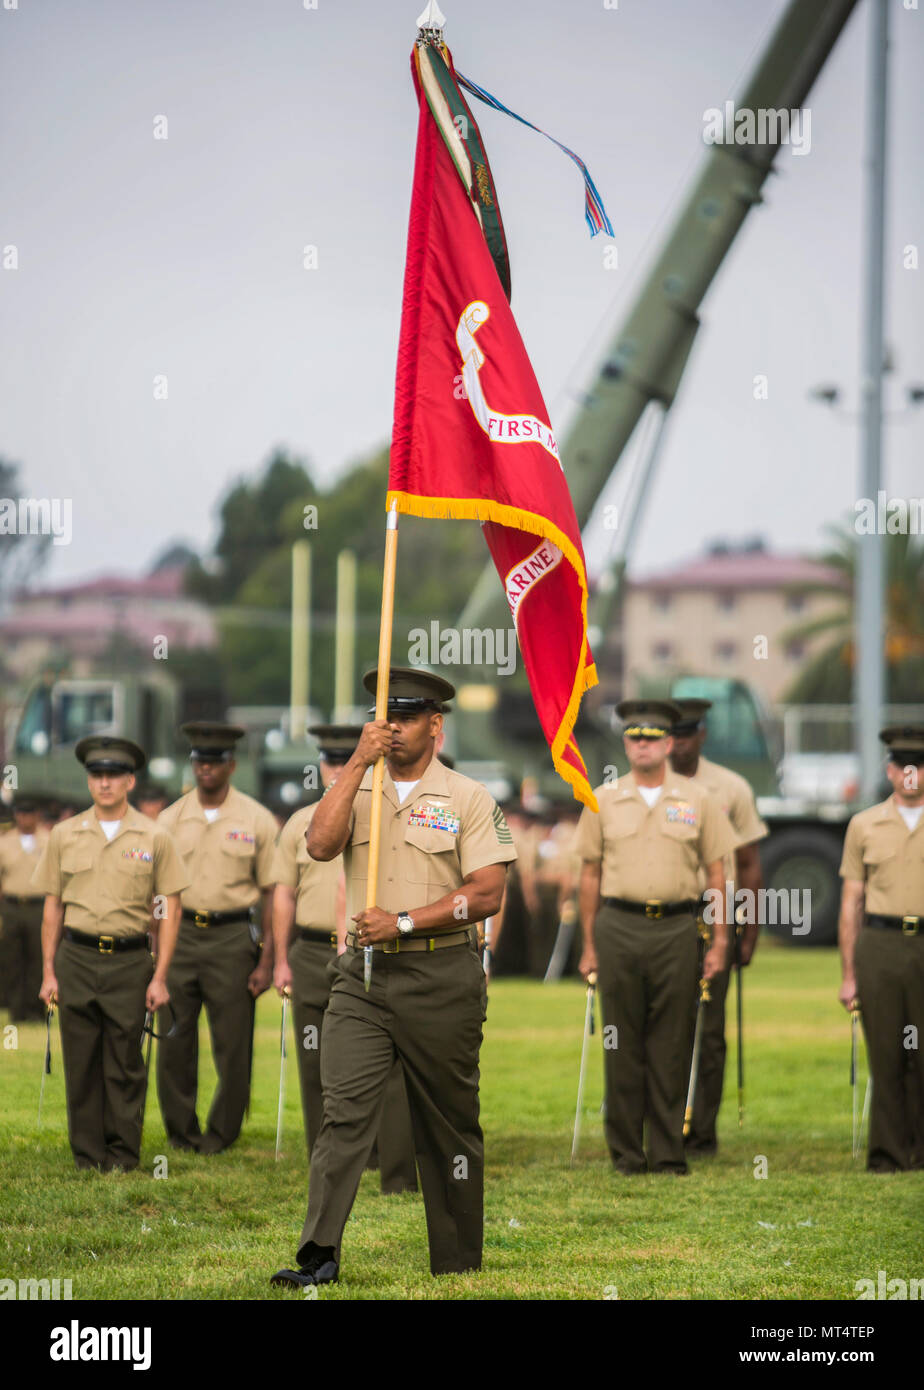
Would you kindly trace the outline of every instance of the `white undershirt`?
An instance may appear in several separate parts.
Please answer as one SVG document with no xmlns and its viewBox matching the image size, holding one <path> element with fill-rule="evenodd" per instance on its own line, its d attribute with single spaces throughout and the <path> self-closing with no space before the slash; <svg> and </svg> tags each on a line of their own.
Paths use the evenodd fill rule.
<svg viewBox="0 0 924 1390">
<path fill-rule="evenodd" d="M 650 787 L 646 787 L 639 785 L 638 790 L 640 794 L 646 802 L 650 809 L 655 804 L 661 795 L 662 790 L 662 786 Z"/>
<path fill-rule="evenodd" d="M 214 822 L 219 817 L 220 811 L 220 807 L 204 807 L 203 810 L 204 815 L 208 822 Z"/>
<path fill-rule="evenodd" d="M 118 831 L 121 824 L 121 819 L 112 821 L 99 820 L 99 824 L 105 835 L 108 841 L 111 841 Z"/>
<path fill-rule="evenodd" d="M 398 795 L 400 805 L 413 790 L 417 786 L 420 779 L 416 779 L 413 781 L 395 781 L 394 785 Z"/>
<path fill-rule="evenodd" d="M 924 811 L 924 806 L 914 807 L 900 806 L 899 804 L 898 809 L 907 826 L 910 831 L 914 831 Z"/>
<path fill-rule="evenodd" d="M 25 852 L 30 853 L 34 850 L 36 841 L 34 834 L 20 834 L 21 849 Z"/>
</svg>

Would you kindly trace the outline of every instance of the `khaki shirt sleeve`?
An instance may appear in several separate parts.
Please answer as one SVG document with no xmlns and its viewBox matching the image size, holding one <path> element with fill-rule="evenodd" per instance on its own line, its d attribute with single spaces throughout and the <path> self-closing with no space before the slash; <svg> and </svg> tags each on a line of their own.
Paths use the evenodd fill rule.
<svg viewBox="0 0 924 1390">
<path fill-rule="evenodd" d="M 181 892 L 189 887 L 190 880 L 181 860 L 173 838 L 166 830 L 158 826 L 155 832 L 154 843 L 154 864 L 153 889 L 155 894 L 161 896 L 170 896 Z"/>
<path fill-rule="evenodd" d="M 464 818 L 460 831 L 459 851 L 461 872 L 464 878 L 480 868 L 495 864 L 514 862 L 517 857 L 511 833 L 502 811 L 485 789 L 479 788 Z"/>
<path fill-rule="evenodd" d="M 271 871 L 274 882 L 295 891 L 298 881 L 298 871 L 296 862 L 299 834 L 297 825 L 291 818 L 282 829 L 275 849 Z M 303 833 L 309 827 L 304 827 Z"/>
<path fill-rule="evenodd" d="M 276 881 L 273 871 L 278 830 L 274 817 L 265 809 L 257 823 L 257 842 L 254 866 L 256 882 L 262 891 L 273 887 Z"/>
<path fill-rule="evenodd" d="M 61 898 L 63 889 L 61 866 L 60 836 L 57 825 L 52 830 L 42 855 L 32 875 L 31 886 L 41 893 Z"/>
<path fill-rule="evenodd" d="M 863 841 L 861 825 L 855 817 L 849 822 L 845 838 L 842 859 L 839 871 L 841 878 L 863 882 L 865 878 L 863 855 Z"/>
<path fill-rule="evenodd" d="M 602 820 L 601 814 L 586 806 L 582 810 L 571 844 L 571 850 L 583 861 L 598 863 L 602 862 L 603 852 Z"/>
<path fill-rule="evenodd" d="M 708 865 L 723 858 L 733 851 L 738 841 L 728 817 L 711 794 L 705 794 L 703 800 L 701 817 L 700 848 L 703 864 Z"/>
<path fill-rule="evenodd" d="M 738 837 L 736 847 L 746 846 L 766 837 L 769 833 L 766 825 L 761 819 L 758 813 L 753 793 L 746 784 L 736 788 L 736 793 L 727 814 Z"/>
</svg>

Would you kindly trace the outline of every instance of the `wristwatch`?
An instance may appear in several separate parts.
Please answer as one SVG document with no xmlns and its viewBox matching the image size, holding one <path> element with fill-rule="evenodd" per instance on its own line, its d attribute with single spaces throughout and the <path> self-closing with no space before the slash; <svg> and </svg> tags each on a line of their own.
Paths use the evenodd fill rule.
<svg viewBox="0 0 924 1390">
<path fill-rule="evenodd" d="M 414 922 L 412 917 L 406 912 L 401 911 L 397 916 L 397 926 L 399 934 L 406 937 L 411 935 L 414 931 Z"/>
</svg>

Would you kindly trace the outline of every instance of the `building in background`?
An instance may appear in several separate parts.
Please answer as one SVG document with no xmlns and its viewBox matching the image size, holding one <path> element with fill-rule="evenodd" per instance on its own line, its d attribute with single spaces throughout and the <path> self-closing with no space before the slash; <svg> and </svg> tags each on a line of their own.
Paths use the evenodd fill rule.
<svg viewBox="0 0 924 1390">
<path fill-rule="evenodd" d="M 623 682 L 626 695 L 636 692 L 641 681 L 655 677 L 669 678 L 676 674 L 708 674 L 741 679 L 772 703 L 778 703 L 804 664 L 831 639 L 829 633 L 795 641 L 786 639 L 787 632 L 843 608 L 844 574 L 811 558 L 771 553 L 757 540 L 739 548 L 715 542 L 704 556 L 628 582 L 623 612 Z"/>
</svg>

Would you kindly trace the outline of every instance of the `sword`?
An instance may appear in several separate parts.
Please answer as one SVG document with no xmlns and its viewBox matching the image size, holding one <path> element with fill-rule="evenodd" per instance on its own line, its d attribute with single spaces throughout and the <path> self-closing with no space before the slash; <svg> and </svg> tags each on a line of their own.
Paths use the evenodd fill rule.
<svg viewBox="0 0 924 1390">
<path fill-rule="evenodd" d="M 743 929 L 740 924 L 735 924 L 734 955 L 736 979 L 737 1052 L 738 1112 L 738 1127 L 743 1128 L 744 1100 L 743 1032 L 742 966 L 741 961 L 741 934 Z"/>
<path fill-rule="evenodd" d="M 46 1045 L 40 1087 L 40 1093 L 38 1111 L 37 1128 L 41 1127 L 43 1100 L 46 1075 L 51 1075 L 51 1021 L 56 1006 L 54 1002 L 50 1002 L 46 1007 Z"/>
<path fill-rule="evenodd" d="M 143 1124 L 146 1106 L 146 1100 L 149 1083 L 149 1076 L 153 1042 L 154 1038 L 169 1038 L 175 1034 L 177 1027 L 177 1020 L 175 1011 L 172 1004 L 168 1002 L 166 1006 L 171 1016 L 171 1023 L 166 1033 L 157 1033 L 154 1026 L 154 1011 L 146 1010 L 141 1036 L 140 1044 L 144 1045 L 145 1035 L 147 1035 L 147 1042 L 145 1048 L 145 1083 L 141 1106 L 141 1119 Z"/>
<path fill-rule="evenodd" d="M 574 1166 L 579 1143 L 584 1088 L 590 1037 L 594 1030 L 594 1017 L 593 1013 L 594 995 L 597 978 L 596 972 L 591 972 L 587 978 L 585 1018 L 578 1091 L 570 1166 Z"/>
<path fill-rule="evenodd" d="M 850 1083 L 852 1091 L 852 1156 L 855 1160 L 859 1153 L 858 1094 L 857 1082 L 858 1078 L 858 1040 L 860 1005 L 860 1000 L 855 998 L 850 1004 L 851 1028 L 851 1042 Z"/>
<path fill-rule="evenodd" d="M 484 921 L 484 948 L 482 962 L 485 975 L 489 974 L 492 962 L 491 941 L 492 933 L 493 917 L 487 917 Z"/>
<path fill-rule="evenodd" d="M 871 1099 L 872 1085 L 872 1078 L 868 1075 L 866 1084 L 863 1107 L 860 1124 L 859 1146 L 862 1147 L 862 1142 L 863 1132 L 868 1120 Z"/>
<path fill-rule="evenodd" d="M 683 1127 L 683 1135 L 685 1139 L 690 1133 L 695 1095 L 698 1076 L 698 1068 L 702 1037 L 703 1016 L 702 1005 L 711 999 L 707 980 L 703 977 L 699 983 L 700 992 L 696 1007 L 696 1018 L 692 1059 Z"/>
<path fill-rule="evenodd" d="M 289 993 L 286 989 L 282 999 L 281 1031 L 280 1040 L 280 1072 L 276 1135 L 275 1159 L 278 1163 L 280 1157 L 283 1121 L 283 1113 L 285 1089 L 285 1077 L 287 1054 L 287 1039 L 286 1028 L 289 999 Z"/>
<path fill-rule="evenodd" d="M 544 979 L 545 983 L 559 980 L 564 973 L 574 936 L 577 914 L 573 899 L 568 899 L 563 905 L 557 934 Z"/>
</svg>

